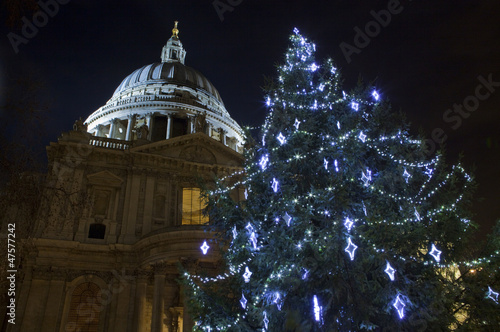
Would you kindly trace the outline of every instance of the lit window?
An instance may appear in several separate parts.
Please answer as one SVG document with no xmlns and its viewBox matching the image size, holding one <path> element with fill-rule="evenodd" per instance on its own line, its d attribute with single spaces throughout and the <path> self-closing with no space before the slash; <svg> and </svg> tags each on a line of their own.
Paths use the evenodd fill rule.
<svg viewBox="0 0 500 332">
<path fill-rule="evenodd" d="M 183 188 L 182 214 L 182 225 L 201 224 L 206 224 L 209 220 L 208 216 L 204 215 L 203 212 L 207 205 L 207 202 L 201 197 L 201 193 L 199 188 Z"/>
</svg>

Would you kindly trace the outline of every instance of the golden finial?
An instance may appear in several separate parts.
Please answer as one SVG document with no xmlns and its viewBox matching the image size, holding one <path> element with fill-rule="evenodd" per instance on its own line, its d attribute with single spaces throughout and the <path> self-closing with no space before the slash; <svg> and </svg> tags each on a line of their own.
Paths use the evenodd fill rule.
<svg viewBox="0 0 500 332">
<path fill-rule="evenodd" d="M 175 21 L 174 28 L 172 30 L 172 37 L 178 38 L 178 35 L 179 31 L 177 27 L 178 25 L 178 21 Z"/>
</svg>

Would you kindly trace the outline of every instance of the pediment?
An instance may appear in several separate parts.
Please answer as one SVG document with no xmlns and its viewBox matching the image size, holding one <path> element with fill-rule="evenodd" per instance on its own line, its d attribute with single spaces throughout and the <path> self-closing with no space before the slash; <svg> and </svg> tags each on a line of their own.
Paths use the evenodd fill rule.
<svg viewBox="0 0 500 332">
<path fill-rule="evenodd" d="M 191 162 L 212 165 L 217 164 L 231 166 L 241 166 L 243 162 L 243 156 L 235 151 L 225 146 L 220 142 L 202 133 L 196 133 L 194 134 L 181 136 L 166 140 L 143 145 L 129 149 L 131 153 L 140 153 L 151 154 Z"/>
<path fill-rule="evenodd" d="M 118 187 L 122 185 L 123 180 L 119 177 L 112 173 L 108 171 L 102 171 L 100 172 L 99 172 L 87 175 L 87 178 L 90 184 L 103 186 L 114 187 Z"/>
</svg>

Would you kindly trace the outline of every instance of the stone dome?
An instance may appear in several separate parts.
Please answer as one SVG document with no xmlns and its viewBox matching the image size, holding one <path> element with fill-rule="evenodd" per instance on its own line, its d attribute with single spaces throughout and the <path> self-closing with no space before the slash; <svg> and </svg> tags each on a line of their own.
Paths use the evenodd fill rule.
<svg viewBox="0 0 500 332">
<path fill-rule="evenodd" d="M 172 35 L 162 50 L 161 57 L 162 61 L 143 66 L 130 74 L 121 82 L 107 103 L 95 111 L 85 120 L 88 130 L 95 138 L 93 144 L 106 147 L 115 146 L 119 148 L 127 148 L 139 140 L 143 144 L 149 141 L 153 142 L 190 134 L 198 132 L 202 132 L 238 152 L 242 153 L 244 140 L 241 127 L 233 120 L 226 109 L 218 91 L 208 79 L 198 71 L 184 64 L 186 53 L 178 36 L 177 21 Z"/>
<path fill-rule="evenodd" d="M 194 89 L 200 89 L 211 95 L 222 103 L 222 100 L 217 90 L 209 80 L 202 74 L 198 71 L 179 62 L 163 62 L 161 63 L 153 63 L 136 70 L 124 79 L 115 91 L 113 95 L 112 99 L 122 94 L 126 94 L 129 89 L 133 89 L 143 85 L 158 84 L 156 83 L 166 84 L 171 83 L 190 87 Z"/>
</svg>

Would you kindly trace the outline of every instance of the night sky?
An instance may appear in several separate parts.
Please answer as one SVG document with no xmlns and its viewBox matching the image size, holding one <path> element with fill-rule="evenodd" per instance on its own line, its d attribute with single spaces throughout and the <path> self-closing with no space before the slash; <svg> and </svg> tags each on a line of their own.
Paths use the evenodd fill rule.
<svg viewBox="0 0 500 332">
<path fill-rule="evenodd" d="M 6 36 L 11 31 L 22 37 L 21 26 L 15 27 L 6 23 L 9 11 L 3 6 L 0 51 L 0 94 L 4 95 L 6 86 L 15 78 L 29 74 L 43 83 L 42 97 L 50 106 L 46 114 L 48 124 L 41 145 L 56 141 L 61 132 L 70 130 L 74 121 L 80 117 L 85 118 L 108 100 L 122 80 L 136 69 L 153 62 L 159 62 L 162 47 L 170 37 L 174 21 L 179 20 L 180 38 L 187 52 L 186 64 L 202 72 L 218 89 L 230 114 L 242 125 L 260 126 L 266 113 L 262 88 L 266 78 L 275 76 L 275 64 L 281 61 L 294 26 L 316 43 L 318 59 L 332 57 L 343 73 L 346 91 L 353 87 L 360 76 L 367 82 L 374 81 L 382 96 L 391 101 L 394 111 L 405 111 L 415 136 L 422 129 L 429 138 L 435 129 L 445 136 L 447 161 L 456 162 L 460 152 L 465 152 L 464 164 L 468 170 L 473 170 L 479 185 L 474 204 L 475 220 L 482 225 L 485 233 L 500 216 L 500 129 L 500 1 L 401 1 L 398 6 L 397 1 L 262 1 L 258 0 L 176 1 L 102 1 L 58 0 L 66 3 L 40 27 L 38 33 L 19 45 L 17 54 Z M 370 36 L 347 58 L 340 45 L 356 47 L 355 35 L 366 27 L 370 28 Z M 393 12 L 384 27 L 375 22 L 374 13 L 389 9 Z M 214 4 L 229 6 L 225 12 L 215 10 Z M 31 22 L 35 11 L 25 13 L 26 19 Z M 9 114 L 1 114 L 3 121 L 11 121 Z M 485 88 L 484 81 L 493 81 Z"/>
</svg>

